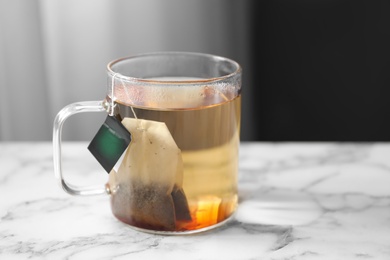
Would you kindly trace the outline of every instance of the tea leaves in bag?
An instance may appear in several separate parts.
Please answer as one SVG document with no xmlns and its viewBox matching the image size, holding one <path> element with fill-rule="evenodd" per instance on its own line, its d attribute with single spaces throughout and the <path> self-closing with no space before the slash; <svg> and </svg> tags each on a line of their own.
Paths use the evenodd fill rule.
<svg viewBox="0 0 390 260">
<path fill-rule="evenodd" d="M 120 189 L 126 189 L 128 198 L 129 205 L 123 205 L 129 208 L 127 214 L 131 216 L 131 221 L 148 228 L 166 230 L 176 230 L 176 220 L 188 221 L 191 220 L 186 197 L 182 188 L 183 176 L 183 163 L 180 149 L 177 146 L 165 123 L 161 122 L 140 119 L 126 118 L 121 121 L 132 135 L 132 140 L 127 150 L 121 165 L 118 170 L 115 177 L 117 183 L 120 183 Z"/>
</svg>

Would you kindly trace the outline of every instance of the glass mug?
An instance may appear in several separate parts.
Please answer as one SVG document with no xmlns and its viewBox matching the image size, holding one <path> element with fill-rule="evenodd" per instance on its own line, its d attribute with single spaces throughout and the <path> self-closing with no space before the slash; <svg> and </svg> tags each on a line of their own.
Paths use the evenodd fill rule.
<svg viewBox="0 0 390 260">
<path fill-rule="evenodd" d="M 180 52 L 160 52 L 139 55 L 116 60 L 107 65 L 108 82 L 107 95 L 103 101 L 90 101 L 74 103 L 63 108 L 56 116 L 53 132 L 54 164 L 55 175 L 66 192 L 73 195 L 89 195 L 109 193 L 113 215 L 121 221 L 138 230 L 151 233 L 174 234 L 185 234 L 203 231 L 220 226 L 231 218 L 236 209 L 238 201 L 237 188 L 238 160 L 241 102 L 241 69 L 239 64 L 229 59 L 208 54 Z M 118 166 L 110 171 L 107 184 L 100 187 L 79 187 L 66 182 L 62 175 L 61 156 L 61 136 L 63 123 L 71 115 L 82 112 L 99 112 L 105 112 L 121 121 L 131 134 L 131 141 Z"/>
</svg>

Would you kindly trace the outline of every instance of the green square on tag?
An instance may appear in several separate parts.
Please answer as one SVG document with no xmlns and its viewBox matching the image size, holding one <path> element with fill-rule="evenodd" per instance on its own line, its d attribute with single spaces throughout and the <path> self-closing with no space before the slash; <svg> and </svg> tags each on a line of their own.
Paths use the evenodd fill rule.
<svg viewBox="0 0 390 260">
<path fill-rule="evenodd" d="M 121 156 L 127 148 L 131 140 L 131 134 L 123 125 L 118 119 L 112 116 L 107 116 L 107 117 L 104 123 L 100 128 L 89 145 L 88 149 L 106 171 L 109 174 Z"/>
</svg>

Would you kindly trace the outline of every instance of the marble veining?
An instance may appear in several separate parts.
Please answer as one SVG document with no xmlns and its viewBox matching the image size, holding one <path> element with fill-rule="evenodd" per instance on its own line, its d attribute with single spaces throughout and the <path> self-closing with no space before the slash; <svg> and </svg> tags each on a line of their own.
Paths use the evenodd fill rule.
<svg viewBox="0 0 390 260">
<path fill-rule="evenodd" d="M 50 143 L 12 143 L 0 143 L 0 259 L 222 259 L 270 259 L 274 260 L 297 259 L 390 259 L 390 143 L 242 143 L 240 153 L 239 194 L 240 205 L 233 219 L 221 228 L 194 235 L 180 236 L 164 236 L 148 234 L 136 231 L 121 223 L 112 216 L 107 196 L 76 197 L 65 194 L 58 185 L 54 177 L 52 162 L 52 148 Z M 64 143 L 64 169 L 71 182 L 85 184 L 103 184 L 108 177 L 86 150 L 87 143 Z"/>
</svg>

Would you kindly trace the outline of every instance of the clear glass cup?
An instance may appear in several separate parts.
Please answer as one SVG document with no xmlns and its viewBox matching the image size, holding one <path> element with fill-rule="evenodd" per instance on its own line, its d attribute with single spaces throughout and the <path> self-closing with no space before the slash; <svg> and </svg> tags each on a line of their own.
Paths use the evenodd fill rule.
<svg viewBox="0 0 390 260">
<path fill-rule="evenodd" d="M 137 55 L 113 61 L 107 65 L 108 82 L 107 95 L 103 101 L 90 101 L 71 104 L 62 109 L 55 119 L 53 133 L 54 161 L 55 174 L 64 190 L 72 195 L 89 195 L 109 193 L 112 211 L 116 218 L 132 227 L 146 232 L 166 234 L 189 234 L 211 229 L 225 223 L 234 213 L 238 203 L 237 184 L 241 99 L 241 68 L 235 61 L 217 56 L 199 53 L 171 52 L 160 52 Z M 78 187 L 67 182 L 63 177 L 61 163 L 61 137 L 63 122 L 74 113 L 103 111 L 120 120 L 131 133 L 132 139 L 118 166 L 111 170 L 107 184 L 100 187 Z"/>
</svg>

